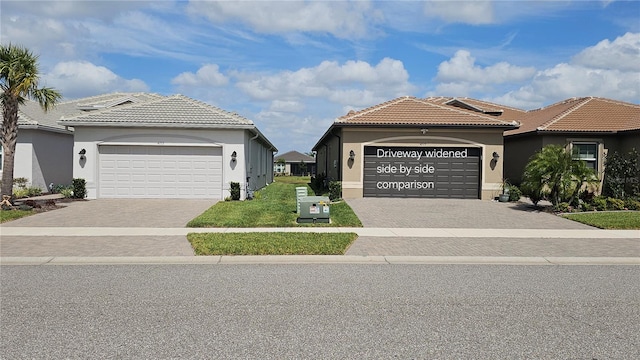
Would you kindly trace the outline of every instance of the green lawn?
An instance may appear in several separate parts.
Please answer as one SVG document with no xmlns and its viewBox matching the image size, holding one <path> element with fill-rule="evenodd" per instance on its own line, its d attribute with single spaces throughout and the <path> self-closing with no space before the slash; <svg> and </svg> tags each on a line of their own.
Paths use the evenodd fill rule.
<svg viewBox="0 0 640 360">
<path fill-rule="evenodd" d="M 356 227 L 362 227 L 361 222 L 346 202 L 340 202 L 330 205 L 331 224 L 298 224 L 296 220 L 298 216 L 296 212 L 296 198 L 295 187 L 306 186 L 309 194 L 314 195 L 309 185 L 309 177 L 276 177 L 275 182 L 255 193 L 253 200 L 239 201 L 225 201 L 219 202 L 188 223 L 187 227 L 280 227 L 313 226 Z"/>
<path fill-rule="evenodd" d="M 566 214 L 563 217 L 582 223 L 604 229 L 640 229 L 640 211 L 615 211 L 611 212 L 590 212 Z"/>
<path fill-rule="evenodd" d="M 31 210 L 0 210 L 0 223 L 2 223 L 17 219 L 34 214 L 35 213 Z"/>
<path fill-rule="evenodd" d="M 356 233 L 287 233 L 277 232 L 275 233 L 190 233 L 187 237 L 197 255 L 343 255 L 346 250 L 357 237 Z"/>
</svg>

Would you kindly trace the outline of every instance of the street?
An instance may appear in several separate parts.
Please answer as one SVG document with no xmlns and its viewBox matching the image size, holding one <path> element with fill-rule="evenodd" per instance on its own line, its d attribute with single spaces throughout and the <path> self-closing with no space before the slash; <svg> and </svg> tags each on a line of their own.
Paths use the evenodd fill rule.
<svg viewBox="0 0 640 360">
<path fill-rule="evenodd" d="M 401 265 L 306 264 L 302 265 L 176 265 L 0 266 L 0 358 L 5 359 L 153 359 L 179 358 L 260 359 L 326 358 L 413 359 L 447 358 L 626 359 L 640 358 L 640 266 L 579 266 Z"/>
</svg>

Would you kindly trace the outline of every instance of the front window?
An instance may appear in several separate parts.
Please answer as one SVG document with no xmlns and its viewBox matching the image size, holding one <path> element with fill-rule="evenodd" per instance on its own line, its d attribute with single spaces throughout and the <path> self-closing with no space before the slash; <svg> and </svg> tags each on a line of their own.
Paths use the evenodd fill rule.
<svg viewBox="0 0 640 360">
<path fill-rule="evenodd" d="M 588 167 L 596 171 L 597 171 L 598 147 L 598 143 L 572 143 L 572 155 L 574 160 L 584 160 Z"/>
</svg>

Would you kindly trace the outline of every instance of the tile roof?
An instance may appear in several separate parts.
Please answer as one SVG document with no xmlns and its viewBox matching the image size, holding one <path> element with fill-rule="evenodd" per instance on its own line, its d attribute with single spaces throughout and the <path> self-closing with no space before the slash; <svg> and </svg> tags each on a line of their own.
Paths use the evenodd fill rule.
<svg viewBox="0 0 640 360">
<path fill-rule="evenodd" d="M 315 158 L 301 153 L 297 151 L 290 151 L 285 153 L 284 153 L 275 157 L 274 156 L 274 161 L 276 161 L 282 158 L 283 159 L 287 162 L 294 162 L 298 163 L 302 161 L 305 162 L 315 162 Z"/>
<path fill-rule="evenodd" d="M 55 106 L 46 112 L 41 108 L 38 102 L 30 100 L 26 100 L 24 104 L 20 105 L 18 114 L 19 116 L 18 123 L 19 127 L 39 127 L 54 130 L 64 130 L 66 126 L 57 123 L 63 117 L 69 117 L 79 115 L 90 109 L 103 109 L 108 106 L 114 106 L 127 101 L 147 101 L 161 96 L 156 94 L 136 93 L 113 93 L 108 94 L 60 102 Z"/>
<path fill-rule="evenodd" d="M 568 99 L 540 109 L 528 111 L 521 121 L 521 128 L 507 131 L 504 136 L 533 132 L 578 132 L 582 133 L 593 132 L 614 132 L 634 130 L 640 130 L 640 105 L 598 97 L 581 97 Z"/>
<path fill-rule="evenodd" d="M 497 127 L 514 128 L 518 124 L 512 120 L 503 120 L 494 116 L 446 105 L 433 101 L 408 96 L 399 98 L 355 112 L 351 111 L 347 114 L 337 119 L 334 124 L 339 125 L 424 125 L 449 126 Z"/>
<path fill-rule="evenodd" d="M 525 110 L 515 108 L 480 100 L 464 97 L 460 98 L 454 97 L 432 97 L 424 99 L 437 104 L 456 107 L 463 110 L 468 111 L 496 116 L 500 119 L 506 121 L 518 121 L 526 114 Z"/>
<path fill-rule="evenodd" d="M 253 122 L 235 113 L 229 112 L 182 95 L 172 95 L 174 96 L 163 97 L 143 102 L 136 102 L 107 109 L 64 118 L 58 122 L 63 125 L 74 126 L 130 126 L 153 127 L 181 127 L 204 128 L 255 128 Z"/>
</svg>

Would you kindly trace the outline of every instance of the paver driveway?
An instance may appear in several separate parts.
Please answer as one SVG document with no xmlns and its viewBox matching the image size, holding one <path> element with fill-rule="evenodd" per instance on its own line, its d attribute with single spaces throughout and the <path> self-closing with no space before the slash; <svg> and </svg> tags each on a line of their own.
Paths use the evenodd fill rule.
<svg viewBox="0 0 640 360">
<path fill-rule="evenodd" d="M 531 205 L 523 203 L 501 203 L 493 201 L 479 200 L 397 198 L 396 198 L 362 198 L 346 200 L 362 222 L 364 227 L 397 228 L 474 228 L 497 229 L 595 229 L 589 226 L 536 210 Z"/>
<path fill-rule="evenodd" d="M 133 227 L 166 228 L 184 227 L 189 221 L 203 212 L 214 204 L 216 200 L 166 199 L 99 199 L 95 200 L 79 201 L 67 203 L 60 203 L 64 208 L 33 215 L 3 224 L 2 227 Z"/>
</svg>

